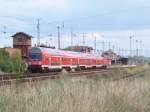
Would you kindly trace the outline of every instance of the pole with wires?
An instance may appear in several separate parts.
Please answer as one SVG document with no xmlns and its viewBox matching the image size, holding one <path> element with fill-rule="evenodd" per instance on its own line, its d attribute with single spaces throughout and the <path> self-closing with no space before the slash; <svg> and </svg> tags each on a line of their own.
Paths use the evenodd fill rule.
<svg viewBox="0 0 150 112">
<path fill-rule="evenodd" d="M 60 26 L 57 26 L 58 34 L 58 49 L 60 49 Z"/>
<path fill-rule="evenodd" d="M 108 42 L 108 48 L 110 51 L 111 47 L 111 42 Z"/>
<path fill-rule="evenodd" d="M 97 39 L 95 35 L 94 37 L 95 39 L 94 40 L 95 52 L 96 54 L 97 46 Z"/>
<path fill-rule="evenodd" d="M 85 47 L 85 33 L 83 33 L 83 44 Z"/>
<path fill-rule="evenodd" d="M 37 22 L 37 46 L 40 46 L 40 19 L 38 17 Z"/>
<path fill-rule="evenodd" d="M 71 27 L 71 46 L 73 46 L 73 29 Z"/>
<path fill-rule="evenodd" d="M 140 52 L 141 58 L 141 63 L 144 64 L 144 60 L 143 53 L 142 40 L 140 42 L 140 48 L 141 54 Z"/>
<path fill-rule="evenodd" d="M 132 65 L 132 38 L 134 37 L 131 36 L 129 37 L 130 41 L 130 59 Z"/>
<path fill-rule="evenodd" d="M 61 49 L 60 36 L 60 31 L 62 28 L 63 30 L 65 26 L 63 21 L 62 25 L 58 25 L 57 27 L 58 35 L 58 49 L 60 50 Z"/>
<path fill-rule="evenodd" d="M 136 40 L 136 64 L 138 64 L 138 57 L 139 53 L 138 42 L 140 41 Z"/>
<path fill-rule="evenodd" d="M 141 54 L 140 52 L 142 58 L 143 55 L 143 51 L 142 44 L 142 39 L 140 42 L 140 48 Z"/>
<path fill-rule="evenodd" d="M 103 40 L 102 44 L 103 54 L 105 50 L 105 42 Z"/>
</svg>

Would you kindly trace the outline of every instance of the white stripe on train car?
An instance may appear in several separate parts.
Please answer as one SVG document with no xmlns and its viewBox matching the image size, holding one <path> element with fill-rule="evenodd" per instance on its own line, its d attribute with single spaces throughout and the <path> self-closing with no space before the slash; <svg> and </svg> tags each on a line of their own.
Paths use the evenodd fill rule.
<svg viewBox="0 0 150 112">
<path fill-rule="evenodd" d="M 71 68 L 77 68 L 77 65 L 72 65 Z"/>
<path fill-rule="evenodd" d="M 60 66 L 52 66 L 50 64 L 48 68 L 51 69 L 62 69 L 62 67 Z"/>
<path fill-rule="evenodd" d="M 92 68 L 92 65 L 87 65 L 84 67 L 88 68 Z"/>
<path fill-rule="evenodd" d="M 43 65 L 40 67 L 44 68 L 48 68 L 48 65 Z"/>
<path fill-rule="evenodd" d="M 104 65 L 96 65 L 96 67 L 102 67 Z"/>
</svg>

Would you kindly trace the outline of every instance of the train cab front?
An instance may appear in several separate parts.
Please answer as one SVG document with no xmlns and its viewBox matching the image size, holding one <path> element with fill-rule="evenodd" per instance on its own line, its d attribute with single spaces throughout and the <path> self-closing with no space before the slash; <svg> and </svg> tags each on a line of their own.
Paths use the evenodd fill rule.
<svg viewBox="0 0 150 112">
<path fill-rule="evenodd" d="M 29 53 L 28 66 L 29 71 L 34 72 L 40 72 L 42 69 L 42 53 L 41 49 L 37 47 L 34 47 L 30 49 Z"/>
</svg>

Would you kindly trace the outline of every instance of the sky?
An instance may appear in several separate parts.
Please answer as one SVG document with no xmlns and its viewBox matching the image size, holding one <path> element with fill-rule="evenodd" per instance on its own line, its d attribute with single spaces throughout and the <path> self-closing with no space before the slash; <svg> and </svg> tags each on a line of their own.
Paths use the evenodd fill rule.
<svg viewBox="0 0 150 112">
<path fill-rule="evenodd" d="M 33 45 L 37 42 L 37 19 L 40 18 L 41 40 L 42 43 L 47 43 L 53 45 L 57 47 L 57 26 L 61 27 L 60 31 L 61 33 L 61 47 L 63 48 L 67 46 L 71 45 L 71 29 L 74 35 L 73 41 L 73 45 L 82 45 L 83 37 L 83 32 L 85 37 L 85 45 L 88 45 L 94 47 L 94 40 L 96 37 L 97 43 L 97 49 L 102 50 L 102 41 L 107 42 L 105 48 L 108 49 L 110 47 L 107 43 L 111 42 L 111 47 L 115 48 L 116 52 L 119 52 L 119 48 L 123 50 L 122 55 L 129 54 L 129 47 L 130 43 L 129 36 L 132 36 L 132 49 L 136 50 L 136 40 L 139 40 L 137 45 L 140 50 L 140 41 L 142 41 L 142 46 L 143 52 L 142 54 L 146 56 L 150 56 L 150 44 L 149 46 L 150 38 L 150 1 L 148 0 L 0 0 L 0 38 L 0 47 L 8 46 L 12 46 L 12 38 L 11 36 L 17 32 L 26 32 L 34 37 L 32 41 Z"/>
</svg>

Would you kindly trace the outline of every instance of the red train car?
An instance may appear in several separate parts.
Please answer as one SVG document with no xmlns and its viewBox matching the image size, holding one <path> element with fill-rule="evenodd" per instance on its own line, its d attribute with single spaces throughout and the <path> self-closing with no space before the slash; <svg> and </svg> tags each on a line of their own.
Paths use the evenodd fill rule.
<svg viewBox="0 0 150 112">
<path fill-rule="evenodd" d="M 96 68 L 106 66 L 109 64 L 110 64 L 108 60 L 100 56 L 99 56 L 92 54 L 82 53 L 67 51 L 53 49 L 40 47 L 32 47 L 29 52 L 28 67 L 31 71 L 35 71 L 52 70 L 60 70 L 64 68 L 67 69 L 75 69 L 79 67 L 82 69 L 92 68 Z"/>
</svg>

